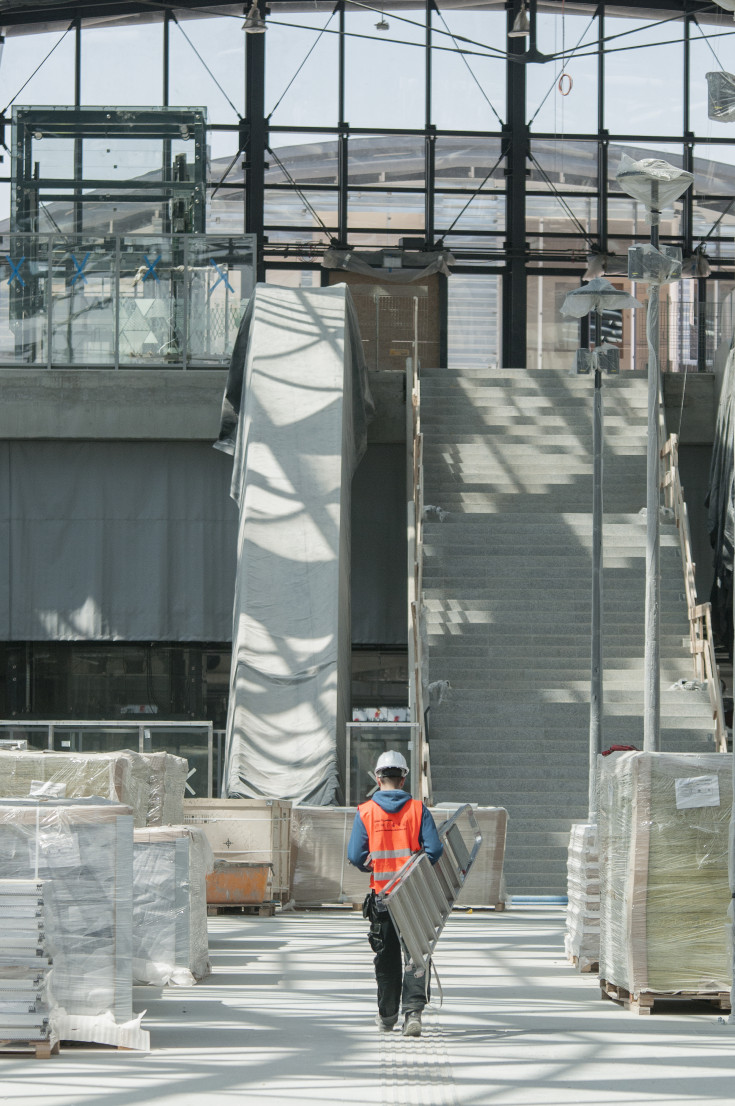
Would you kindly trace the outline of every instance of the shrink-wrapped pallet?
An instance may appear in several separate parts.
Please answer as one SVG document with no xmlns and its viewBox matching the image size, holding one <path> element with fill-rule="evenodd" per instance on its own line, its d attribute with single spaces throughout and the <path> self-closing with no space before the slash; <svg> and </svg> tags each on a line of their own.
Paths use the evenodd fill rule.
<svg viewBox="0 0 735 1106">
<path fill-rule="evenodd" d="M 60 1040 L 81 1040 L 146 1048 L 149 1040 L 132 1011 L 132 901 L 133 823 L 131 808 L 102 799 L 50 799 L 0 800 L 0 879 L 38 879 L 43 881 L 46 947 L 53 963 L 49 978 L 50 1025 Z"/>
<path fill-rule="evenodd" d="M 140 827 L 134 831 L 133 878 L 133 977 L 136 982 L 161 985 L 169 984 L 188 987 L 211 972 L 208 949 L 206 876 L 213 868 L 213 855 L 203 830 L 195 826 Z"/>
<path fill-rule="evenodd" d="M 324 904 L 357 903 L 363 900 L 369 889 L 369 876 L 347 862 L 347 846 L 357 808 L 316 807 L 298 806 L 291 810 L 291 902 L 295 907 L 318 906 Z"/>
<path fill-rule="evenodd" d="M 567 887 L 568 901 L 566 919 L 565 950 L 567 957 L 583 972 L 595 969 L 599 961 L 600 933 L 600 875 L 596 824 L 578 823 L 571 828 L 567 865 Z"/>
<path fill-rule="evenodd" d="M 82 798 L 94 796 L 123 803 L 132 809 L 135 825 L 161 824 L 170 820 L 180 824 L 183 820 L 183 796 L 188 768 L 186 760 L 164 752 L 143 754 L 128 750 L 105 753 L 88 753 L 0 750 L 0 796 L 4 798 L 23 798 L 35 795 L 64 798 Z"/>
<path fill-rule="evenodd" d="M 723 754 L 686 754 L 629 752 L 601 761 L 599 780 L 599 831 L 601 900 L 600 976 L 608 983 L 635 996 L 643 993 L 708 995 L 728 992 L 731 984 L 730 924 L 727 917 L 730 895 L 728 879 L 728 836 L 732 801 L 731 756 Z"/>
</svg>

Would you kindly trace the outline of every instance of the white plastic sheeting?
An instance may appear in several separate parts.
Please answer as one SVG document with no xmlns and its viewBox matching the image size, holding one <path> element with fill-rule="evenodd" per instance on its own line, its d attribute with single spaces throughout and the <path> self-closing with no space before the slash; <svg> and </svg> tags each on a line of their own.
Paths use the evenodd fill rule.
<svg viewBox="0 0 735 1106">
<path fill-rule="evenodd" d="M 349 710 L 350 680 L 350 503 L 352 474 L 365 449 L 367 419 L 372 408 L 358 328 L 350 296 L 345 284 L 316 290 L 258 285 L 235 344 L 223 407 L 222 431 L 217 447 L 233 455 L 231 494 L 240 507 L 237 572 L 233 617 L 233 650 L 227 730 L 225 789 L 229 797 L 280 798 L 328 806 L 339 798 L 339 758 Z"/>
<path fill-rule="evenodd" d="M 211 968 L 208 952 L 206 874 L 214 868 L 214 858 L 204 830 L 193 826 L 167 826 L 134 830 L 133 862 L 133 935 L 132 968 L 134 981 L 156 985 L 190 986 L 210 974 Z"/>
</svg>

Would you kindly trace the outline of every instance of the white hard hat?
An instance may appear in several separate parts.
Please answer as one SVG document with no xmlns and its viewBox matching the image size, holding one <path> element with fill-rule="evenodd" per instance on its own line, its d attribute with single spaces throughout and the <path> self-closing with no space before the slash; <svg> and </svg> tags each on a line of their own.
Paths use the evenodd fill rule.
<svg viewBox="0 0 735 1106">
<path fill-rule="evenodd" d="M 409 772 L 407 763 L 404 757 L 401 753 L 394 750 L 388 750 L 380 755 L 375 766 L 375 774 L 378 775 L 383 771 L 389 769 L 399 769 L 404 776 Z"/>
</svg>

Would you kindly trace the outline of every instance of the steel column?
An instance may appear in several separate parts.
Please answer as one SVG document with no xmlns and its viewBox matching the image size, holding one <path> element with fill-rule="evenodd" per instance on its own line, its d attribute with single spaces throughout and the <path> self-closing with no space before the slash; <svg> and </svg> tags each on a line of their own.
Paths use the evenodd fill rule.
<svg viewBox="0 0 735 1106">
<path fill-rule="evenodd" d="M 502 343 L 503 363 L 506 368 L 526 368 L 527 354 L 526 219 L 526 172 L 529 148 L 526 118 L 526 66 L 512 58 L 524 52 L 525 40 L 517 38 L 508 38 L 507 87 L 508 118 L 503 130 L 503 139 L 506 146 L 506 266 L 502 279 L 503 301 L 503 336 Z M 507 13 L 507 31 L 511 30 L 515 18 L 520 10 L 521 0 L 514 0 Z"/>
<path fill-rule="evenodd" d="M 245 202 L 245 232 L 257 235 L 256 279 L 260 282 L 265 281 L 264 246 L 264 215 L 265 165 L 268 140 L 268 130 L 265 118 L 265 45 L 266 34 L 249 34 L 245 33 L 245 124 L 248 141 L 245 165 L 246 175 Z M 261 17 L 265 15 L 263 0 L 258 0 Z"/>
</svg>

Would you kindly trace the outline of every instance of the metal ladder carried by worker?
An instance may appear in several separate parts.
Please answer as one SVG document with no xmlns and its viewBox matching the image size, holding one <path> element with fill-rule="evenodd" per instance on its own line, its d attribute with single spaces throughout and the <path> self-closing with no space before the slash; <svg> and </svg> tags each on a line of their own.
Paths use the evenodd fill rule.
<svg viewBox="0 0 735 1106">
<path fill-rule="evenodd" d="M 482 844 L 482 836 L 471 806 L 466 803 L 438 827 L 438 833 L 444 847 L 442 855 L 434 866 L 424 852 L 415 854 L 377 896 L 386 906 L 408 956 L 409 964 L 418 974 L 429 969 L 432 954 L 442 930 Z M 465 837 L 473 839 L 469 847 Z"/>
</svg>

